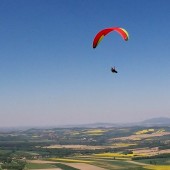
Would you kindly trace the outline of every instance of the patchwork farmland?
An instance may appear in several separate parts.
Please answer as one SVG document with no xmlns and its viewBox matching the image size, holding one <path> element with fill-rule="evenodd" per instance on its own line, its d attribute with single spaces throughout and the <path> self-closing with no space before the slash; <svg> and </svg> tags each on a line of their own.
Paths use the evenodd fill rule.
<svg viewBox="0 0 170 170">
<path fill-rule="evenodd" d="M 137 170 L 170 170 L 170 127 L 139 127 L 135 126 L 133 127 L 119 128 L 114 127 L 86 128 L 62 128 L 40 129 L 34 129 L 11 131 L 0 133 L 0 155 L 1 169 L 30 169 L 34 170 L 38 169 L 49 170 L 102 170 L 130 170 L 128 169 Z"/>
</svg>

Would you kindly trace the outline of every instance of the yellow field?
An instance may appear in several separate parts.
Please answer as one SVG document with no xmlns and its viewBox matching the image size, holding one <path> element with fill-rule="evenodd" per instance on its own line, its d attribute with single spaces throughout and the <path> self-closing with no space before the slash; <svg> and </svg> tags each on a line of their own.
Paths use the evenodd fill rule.
<svg viewBox="0 0 170 170">
<path fill-rule="evenodd" d="M 145 130 L 138 131 L 135 133 L 136 135 L 145 134 L 149 132 L 154 132 L 156 130 L 152 129 L 143 129 Z"/>
<path fill-rule="evenodd" d="M 170 166 L 168 165 L 151 165 L 143 167 L 146 168 L 150 170 L 170 170 Z"/>
<path fill-rule="evenodd" d="M 82 133 L 84 133 L 90 135 L 101 135 L 108 130 L 98 129 L 90 129 L 92 130 L 88 130 Z"/>
<path fill-rule="evenodd" d="M 157 134 L 164 132 L 165 132 L 165 128 L 164 130 L 163 128 L 156 131 L 155 129 L 146 129 L 139 131 L 138 130 L 135 134 L 137 135 L 146 134 L 149 132 L 152 132 L 156 134 L 159 133 Z"/>
<path fill-rule="evenodd" d="M 123 157 L 121 158 L 126 157 L 129 158 L 127 157 L 132 157 L 135 155 L 133 154 L 125 154 L 127 155 L 120 153 L 102 153 L 98 154 L 94 154 L 94 156 L 99 157 Z"/>
<path fill-rule="evenodd" d="M 161 129 L 157 131 L 154 133 L 158 133 L 165 132 L 165 129 Z"/>
</svg>

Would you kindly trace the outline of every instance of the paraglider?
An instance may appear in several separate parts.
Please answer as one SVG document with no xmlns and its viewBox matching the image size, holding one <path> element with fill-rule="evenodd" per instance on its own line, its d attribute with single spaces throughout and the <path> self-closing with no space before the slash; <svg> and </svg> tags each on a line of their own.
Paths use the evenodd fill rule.
<svg viewBox="0 0 170 170">
<path fill-rule="evenodd" d="M 129 37 L 128 33 L 124 28 L 116 27 L 112 27 L 110 28 L 106 28 L 98 32 L 93 40 L 93 48 L 96 48 L 100 42 L 101 42 L 104 37 L 105 36 L 111 32 L 114 31 L 120 34 L 121 37 L 126 41 L 128 41 Z M 118 73 L 115 68 L 111 67 L 111 72 L 114 73 Z"/>
</svg>

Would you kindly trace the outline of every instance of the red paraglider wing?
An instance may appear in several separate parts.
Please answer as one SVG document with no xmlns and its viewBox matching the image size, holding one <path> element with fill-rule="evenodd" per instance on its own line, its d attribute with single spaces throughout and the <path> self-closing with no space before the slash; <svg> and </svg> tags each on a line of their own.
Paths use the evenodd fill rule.
<svg viewBox="0 0 170 170">
<path fill-rule="evenodd" d="M 96 48 L 97 46 L 104 37 L 105 36 L 112 31 L 115 31 L 119 33 L 125 41 L 127 41 L 129 37 L 128 33 L 125 29 L 117 27 L 112 27 L 114 28 L 108 28 L 104 29 L 97 33 L 93 41 L 93 48 Z"/>
</svg>

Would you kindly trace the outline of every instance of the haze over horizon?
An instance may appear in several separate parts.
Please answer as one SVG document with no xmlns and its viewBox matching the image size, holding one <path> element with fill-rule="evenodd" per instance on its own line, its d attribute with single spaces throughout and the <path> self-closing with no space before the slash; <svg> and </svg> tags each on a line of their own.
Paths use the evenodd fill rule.
<svg viewBox="0 0 170 170">
<path fill-rule="evenodd" d="M 48 126 L 72 124 L 79 124 L 101 122 L 113 123 L 122 122 L 135 122 L 157 117 L 170 117 L 170 40 L 170 32 L 166 30 L 170 25 L 170 18 L 169 11 L 170 1 L 166 1 L 156 0 L 152 1 L 144 0 L 140 1 L 132 0 L 128 1 L 124 0 L 107 0 L 109 1 L 99 0 L 74 1 L 68 0 L 17 0 L 13 1 L 7 0 L 0 0 L 0 7 L 0 103 L 0 127 L 9 126 Z M 96 49 L 92 48 L 93 39 L 97 32 L 104 28 L 110 27 L 119 26 L 126 29 L 129 34 L 129 41 L 125 42 L 117 33 L 112 33 L 103 40 Z M 110 70 L 111 66 L 115 66 L 119 74 L 112 74 Z"/>
</svg>

